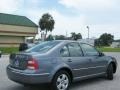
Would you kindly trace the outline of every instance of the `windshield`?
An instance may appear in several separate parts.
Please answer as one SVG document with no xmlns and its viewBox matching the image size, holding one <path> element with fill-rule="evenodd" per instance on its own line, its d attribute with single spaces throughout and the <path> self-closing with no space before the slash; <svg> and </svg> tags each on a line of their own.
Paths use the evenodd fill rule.
<svg viewBox="0 0 120 90">
<path fill-rule="evenodd" d="M 38 44 L 31 48 L 26 50 L 26 52 L 33 52 L 46 53 L 47 52 L 61 42 L 59 41 L 46 41 L 44 42 L 43 42 L 39 44 Z"/>
</svg>

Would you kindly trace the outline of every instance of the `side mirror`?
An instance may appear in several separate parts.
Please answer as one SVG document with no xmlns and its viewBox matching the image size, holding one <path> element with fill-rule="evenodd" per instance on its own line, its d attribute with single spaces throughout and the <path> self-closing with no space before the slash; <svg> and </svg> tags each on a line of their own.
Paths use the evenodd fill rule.
<svg viewBox="0 0 120 90">
<path fill-rule="evenodd" d="M 104 53 L 100 52 L 99 53 L 100 58 L 102 56 L 104 56 Z"/>
</svg>

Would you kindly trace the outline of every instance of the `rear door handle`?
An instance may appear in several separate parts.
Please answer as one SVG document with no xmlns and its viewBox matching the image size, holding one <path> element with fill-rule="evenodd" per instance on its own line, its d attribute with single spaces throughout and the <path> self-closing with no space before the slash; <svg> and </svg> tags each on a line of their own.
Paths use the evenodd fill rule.
<svg viewBox="0 0 120 90">
<path fill-rule="evenodd" d="M 72 62 L 72 60 L 70 59 L 68 59 L 68 62 Z"/>
</svg>

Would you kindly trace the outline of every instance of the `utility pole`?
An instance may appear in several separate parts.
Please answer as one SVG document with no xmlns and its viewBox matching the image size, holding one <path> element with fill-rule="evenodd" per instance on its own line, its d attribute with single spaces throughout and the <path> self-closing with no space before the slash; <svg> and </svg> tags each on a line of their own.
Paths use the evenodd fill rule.
<svg viewBox="0 0 120 90">
<path fill-rule="evenodd" d="M 68 36 L 68 32 L 66 30 L 66 38 Z"/>
</svg>

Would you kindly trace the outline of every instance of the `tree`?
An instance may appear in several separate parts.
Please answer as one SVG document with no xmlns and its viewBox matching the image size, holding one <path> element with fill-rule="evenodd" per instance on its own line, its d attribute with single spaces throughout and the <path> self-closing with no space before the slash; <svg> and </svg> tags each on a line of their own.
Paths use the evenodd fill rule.
<svg viewBox="0 0 120 90">
<path fill-rule="evenodd" d="M 57 40 L 66 40 L 66 37 L 63 35 L 56 35 L 55 38 Z"/>
<path fill-rule="evenodd" d="M 46 39 L 47 41 L 54 40 L 54 37 L 50 34 Z"/>
<path fill-rule="evenodd" d="M 114 40 L 114 36 L 110 34 L 105 33 L 101 35 L 99 39 L 100 45 L 105 46 L 109 46 Z"/>
<path fill-rule="evenodd" d="M 82 39 L 82 37 L 81 33 L 78 33 L 77 35 L 77 39 Z"/>
<path fill-rule="evenodd" d="M 73 32 L 71 34 L 71 38 L 74 40 L 82 39 L 82 37 L 81 33 L 75 34 L 77 33 Z"/>
<path fill-rule="evenodd" d="M 95 39 L 95 41 L 94 45 L 97 47 L 101 47 L 101 43 L 99 39 Z"/>
<path fill-rule="evenodd" d="M 50 31 L 51 33 L 54 28 L 55 21 L 54 20 L 52 16 L 48 13 L 45 14 L 44 13 L 41 19 L 40 18 L 39 24 L 41 31 L 45 31 L 45 40 L 46 38 L 47 32 L 49 32 Z"/>
</svg>

